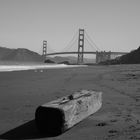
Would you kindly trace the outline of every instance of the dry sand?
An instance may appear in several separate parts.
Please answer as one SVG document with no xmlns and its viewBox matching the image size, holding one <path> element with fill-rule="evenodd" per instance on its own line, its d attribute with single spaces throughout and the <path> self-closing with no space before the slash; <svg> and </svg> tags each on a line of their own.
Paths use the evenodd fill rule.
<svg viewBox="0 0 140 140">
<path fill-rule="evenodd" d="M 136 140 L 140 139 L 140 65 L 118 65 L 114 66 L 92 66 L 80 68 L 56 69 L 52 70 L 50 69 L 41 71 L 39 70 L 33 70 L 14 72 L 0 72 L 0 139 L 38 139 L 61 140 L 130 140 Z M 93 89 L 98 90 L 103 92 L 103 105 L 100 110 L 60 136 L 54 137 L 49 137 L 40 135 L 35 125 L 34 118 L 34 114 L 36 109 L 39 105 L 63 96 L 71 94 L 80 89 Z"/>
</svg>

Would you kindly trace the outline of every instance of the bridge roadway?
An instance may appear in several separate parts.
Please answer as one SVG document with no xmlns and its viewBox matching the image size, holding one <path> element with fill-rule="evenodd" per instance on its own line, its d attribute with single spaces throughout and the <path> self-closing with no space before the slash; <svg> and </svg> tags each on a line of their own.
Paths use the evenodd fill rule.
<svg viewBox="0 0 140 140">
<path fill-rule="evenodd" d="M 48 53 L 47 56 L 54 55 L 67 54 L 78 54 L 78 52 L 56 52 L 54 53 Z M 112 56 L 113 55 L 124 55 L 128 53 L 129 52 L 110 52 Z M 92 52 L 86 51 L 88 52 L 82 52 L 85 54 L 97 54 L 97 52 L 96 51 Z M 106 53 L 107 53 L 107 52 L 106 51 Z"/>
</svg>

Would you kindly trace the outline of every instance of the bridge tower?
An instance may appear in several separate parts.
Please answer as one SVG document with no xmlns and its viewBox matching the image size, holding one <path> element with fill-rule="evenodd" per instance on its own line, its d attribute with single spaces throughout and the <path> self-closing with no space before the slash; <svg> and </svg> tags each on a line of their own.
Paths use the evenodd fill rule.
<svg viewBox="0 0 140 140">
<path fill-rule="evenodd" d="M 83 54 L 84 50 L 84 29 L 79 29 L 79 33 L 78 44 L 78 58 L 77 63 L 79 64 L 83 64 L 84 58 L 84 54 L 83 56 L 84 52 Z"/>
<path fill-rule="evenodd" d="M 47 41 L 45 40 L 43 40 L 43 52 L 42 56 L 46 57 L 47 53 Z"/>
</svg>

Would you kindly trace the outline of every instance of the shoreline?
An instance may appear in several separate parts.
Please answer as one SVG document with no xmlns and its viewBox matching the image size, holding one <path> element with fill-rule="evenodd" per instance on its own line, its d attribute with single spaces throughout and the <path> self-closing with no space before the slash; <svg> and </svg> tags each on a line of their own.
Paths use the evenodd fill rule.
<svg viewBox="0 0 140 140">
<path fill-rule="evenodd" d="M 58 64 L 53 64 L 49 65 L 51 64 L 47 65 L 44 64 L 40 65 L 42 64 L 38 65 L 40 64 L 36 65 L 32 64 L 31 65 L 27 64 L 29 65 L 24 64 L 26 65 L 0 65 L 0 72 L 12 71 L 16 71 L 29 70 L 44 69 L 56 69 L 67 68 L 82 67 L 86 67 L 86 65 L 72 65 Z"/>
<path fill-rule="evenodd" d="M 38 106 L 61 97 L 69 95 L 76 91 L 83 89 L 95 90 L 103 92 L 103 104 L 101 109 L 97 112 L 86 119 L 63 134 L 55 138 L 57 139 L 66 140 L 70 140 L 74 139 L 81 140 L 98 138 L 101 140 L 108 139 L 119 140 L 125 139 L 140 138 L 140 98 L 139 94 L 140 90 L 139 86 L 140 84 L 140 65 L 118 65 L 116 66 L 102 66 L 78 67 L 63 69 L 43 69 L 43 72 L 36 72 L 33 70 L 20 71 L 6 72 L 0 72 L 0 135 L 0 139 L 47 139 L 51 140 L 56 139 L 51 137 L 44 137 L 40 135 L 35 126 L 34 121 L 34 116 L 35 111 Z"/>
</svg>

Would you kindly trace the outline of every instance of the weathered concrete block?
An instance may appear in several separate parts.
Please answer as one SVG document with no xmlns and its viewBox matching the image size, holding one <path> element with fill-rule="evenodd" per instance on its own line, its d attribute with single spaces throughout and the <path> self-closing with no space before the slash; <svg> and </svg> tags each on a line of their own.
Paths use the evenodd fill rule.
<svg viewBox="0 0 140 140">
<path fill-rule="evenodd" d="M 94 113 L 101 108 L 102 102 L 102 93 L 100 92 L 95 91 L 91 90 L 83 90 L 76 92 L 72 95 L 66 96 L 42 105 L 37 108 L 35 115 L 35 120 L 38 128 L 42 133 L 52 135 L 58 135 L 62 133 L 78 123 L 90 115 Z"/>
</svg>

